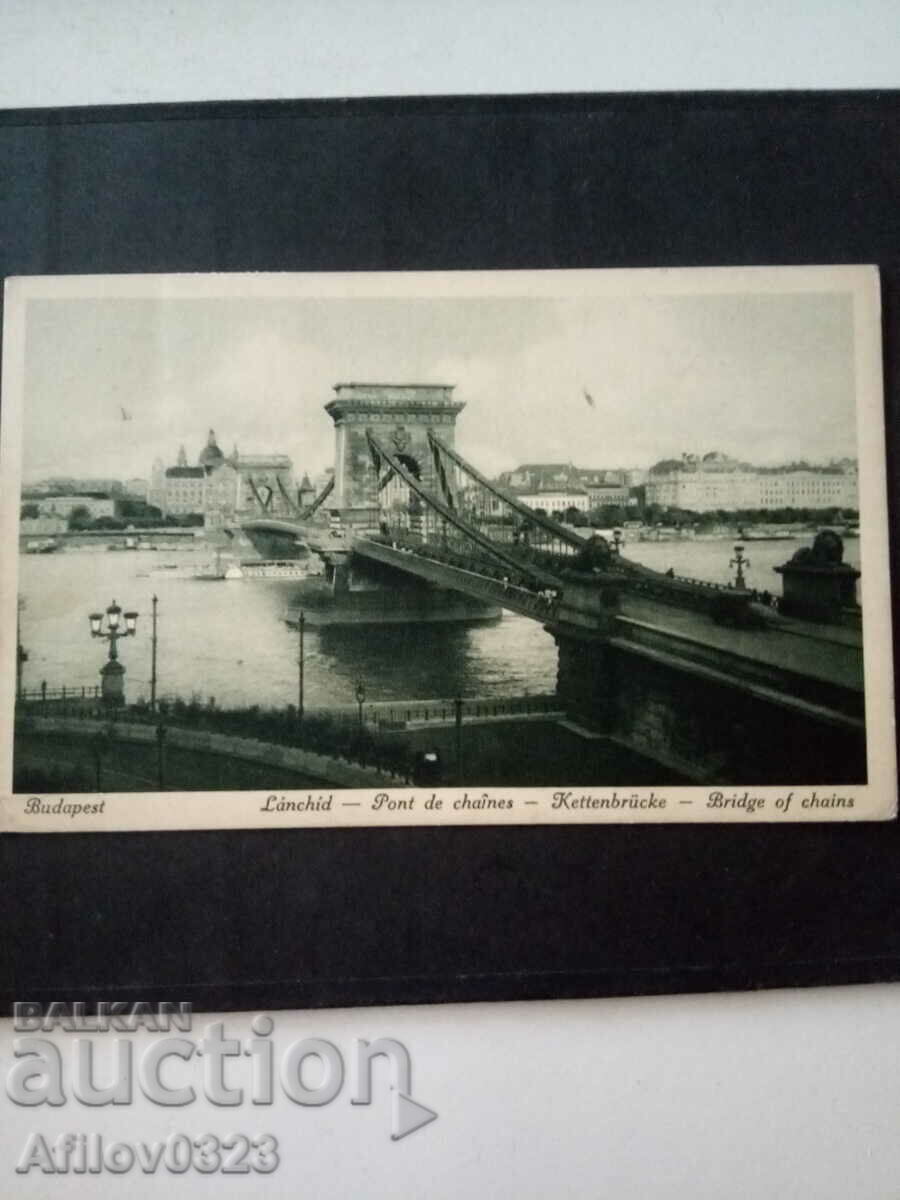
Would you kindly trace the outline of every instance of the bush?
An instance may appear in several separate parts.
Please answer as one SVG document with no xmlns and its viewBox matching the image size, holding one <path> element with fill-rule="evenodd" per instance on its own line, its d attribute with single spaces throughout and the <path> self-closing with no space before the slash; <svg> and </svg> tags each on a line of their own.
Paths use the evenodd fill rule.
<svg viewBox="0 0 900 1200">
<path fill-rule="evenodd" d="M 205 701 L 195 693 L 190 699 L 159 700 L 157 707 L 159 717 L 184 728 L 200 728 L 233 736 L 298 747 L 326 756 L 337 757 L 409 777 L 410 761 L 406 748 L 386 739 L 377 731 L 366 726 L 360 731 L 356 716 L 324 712 L 305 714 L 302 723 L 298 719 L 297 708 L 292 703 L 281 709 L 264 709 L 256 704 L 238 708 L 222 709 L 212 696 Z M 136 714 L 144 714 L 149 706 L 141 700 L 133 707 Z"/>
<path fill-rule="evenodd" d="M 90 792 L 94 790 L 95 781 L 86 770 L 73 766 L 68 768 L 58 767 L 37 767 L 26 765 L 14 769 L 14 781 L 13 788 L 16 793 L 29 794 L 40 794 L 57 793 L 61 795 L 68 793 Z"/>
</svg>

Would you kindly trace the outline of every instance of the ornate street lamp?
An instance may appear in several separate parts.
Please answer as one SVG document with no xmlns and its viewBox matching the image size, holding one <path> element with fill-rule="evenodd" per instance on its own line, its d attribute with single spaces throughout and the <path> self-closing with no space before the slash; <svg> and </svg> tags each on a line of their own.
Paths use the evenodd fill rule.
<svg viewBox="0 0 900 1200">
<path fill-rule="evenodd" d="M 124 679 L 125 669 L 118 660 L 117 644 L 120 639 L 135 635 L 138 613 L 134 611 L 124 612 L 114 599 L 105 614 L 96 612 L 90 614 L 89 619 L 92 638 L 98 638 L 109 642 L 108 660 L 101 669 L 101 693 L 104 702 L 113 709 L 124 704 Z M 121 628 L 121 621 L 124 616 L 125 628 Z M 104 614 L 106 619 L 104 629 Z"/>
<path fill-rule="evenodd" d="M 363 707 L 366 697 L 366 689 L 361 679 L 357 684 L 355 691 L 356 700 L 358 705 L 358 719 L 360 734 L 363 730 Z"/>
<path fill-rule="evenodd" d="M 731 559 L 729 565 L 736 568 L 735 587 L 738 590 L 746 590 L 746 586 L 743 568 L 750 566 L 750 562 L 743 554 L 744 547 L 741 545 L 734 545 L 735 557 Z"/>
</svg>

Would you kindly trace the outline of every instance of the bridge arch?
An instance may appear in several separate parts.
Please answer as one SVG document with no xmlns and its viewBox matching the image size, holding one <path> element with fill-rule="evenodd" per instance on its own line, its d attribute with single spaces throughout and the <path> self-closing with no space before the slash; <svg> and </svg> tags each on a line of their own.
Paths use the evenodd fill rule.
<svg viewBox="0 0 900 1200">
<path fill-rule="evenodd" d="M 372 433 L 404 466 L 408 473 L 432 492 L 438 491 L 428 434 L 437 432 L 446 443 L 453 445 L 456 419 L 465 404 L 454 398 L 454 386 L 449 384 L 341 383 L 334 386 L 335 397 L 325 406 L 335 425 L 335 481 L 329 507 L 339 512 L 345 524 L 370 528 L 376 525 L 380 488 L 384 486 L 383 467 L 373 461 L 368 435 Z"/>
</svg>

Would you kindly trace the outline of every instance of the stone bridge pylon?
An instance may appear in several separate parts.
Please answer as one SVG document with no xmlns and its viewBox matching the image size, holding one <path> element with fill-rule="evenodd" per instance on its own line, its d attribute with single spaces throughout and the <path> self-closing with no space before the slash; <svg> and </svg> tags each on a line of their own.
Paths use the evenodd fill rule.
<svg viewBox="0 0 900 1200">
<path fill-rule="evenodd" d="M 407 469 L 431 491 L 438 493 L 434 464 L 427 433 L 434 432 L 450 447 L 454 444 L 456 418 L 465 405 L 453 397 L 454 386 L 445 384 L 407 384 L 341 383 L 334 386 L 335 396 L 325 407 L 335 424 L 335 486 L 328 505 L 329 511 L 339 514 L 342 522 L 352 527 L 372 528 L 378 525 L 380 480 L 367 437 L 367 430 L 394 453 Z"/>
</svg>

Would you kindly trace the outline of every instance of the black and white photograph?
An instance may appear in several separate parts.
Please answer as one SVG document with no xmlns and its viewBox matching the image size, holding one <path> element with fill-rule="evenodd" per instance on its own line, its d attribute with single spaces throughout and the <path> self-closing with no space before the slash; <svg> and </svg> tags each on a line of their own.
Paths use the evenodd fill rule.
<svg viewBox="0 0 900 1200">
<path fill-rule="evenodd" d="M 3 1196 L 151 1199 L 172 1182 L 183 1196 L 674 1200 L 882 1200 L 899 1195 L 900 935 L 892 576 L 900 567 L 900 101 L 896 3 L 778 4 L 365 4 L 10 0 L 3 12 L 0 70 L 0 874 L 4 882 L 0 955 Z"/>
<path fill-rule="evenodd" d="M 38 278 L 7 282 L 2 443 L 4 496 L 3 653 L 16 661 L 4 699 L 5 825 L 35 830 L 280 825 L 889 819 L 896 809 L 889 671 L 890 616 L 877 271 L 867 267 L 742 269 Z"/>
</svg>

